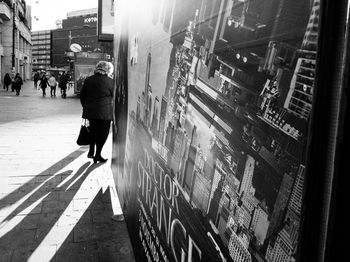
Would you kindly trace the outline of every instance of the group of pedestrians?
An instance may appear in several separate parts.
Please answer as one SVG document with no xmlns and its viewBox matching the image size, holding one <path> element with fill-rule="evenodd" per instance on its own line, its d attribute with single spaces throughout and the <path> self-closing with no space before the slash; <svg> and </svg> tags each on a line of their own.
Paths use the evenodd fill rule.
<svg viewBox="0 0 350 262">
<path fill-rule="evenodd" d="M 57 80 L 54 74 L 49 75 L 44 72 L 43 71 L 41 75 L 39 72 L 35 72 L 33 79 L 34 81 L 34 88 L 38 89 L 38 85 L 42 91 L 42 96 L 45 97 L 46 95 L 46 88 L 50 86 L 50 93 L 51 97 L 55 97 L 56 96 L 56 92 L 57 86 L 61 89 L 61 94 L 62 98 L 66 98 L 66 94 L 67 86 L 69 79 L 69 77 L 67 73 L 63 71 L 59 76 Z"/>
<path fill-rule="evenodd" d="M 18 73 L 12 78 L 9 73 L 6 73 L 4 79 L 4 85 L 3 89 L 7 89 L 5 90 L 8 91 L 10 86 L 11 86 L 11 91 L 16 93 L 17 97 L 20 94 L 21 88 L 23 84 L 23 81 L 19 73 Z"/>
</svg>

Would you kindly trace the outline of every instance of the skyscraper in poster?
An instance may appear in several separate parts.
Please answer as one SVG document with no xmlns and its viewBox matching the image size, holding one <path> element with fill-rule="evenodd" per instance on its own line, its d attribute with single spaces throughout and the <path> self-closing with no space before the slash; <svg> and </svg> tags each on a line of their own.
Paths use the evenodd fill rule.
<svg viewBox="0 0 350 262">
<path fill-rule="evenodd" d="M 158 122 L 159 106 L 159 100 L 158 96 L 156 96 L 154 101 L 153 112 L 151 127 L 152 133 L 154 138 L 158 139 L 159 132 L 158 128 L 159 120 Z"/>
<path fill-rule="evenodd" d="M 151 121 L 152 103 L 152 89 L 150 84 L 149 83 L 147 90 L 145 98 L 146 100 L 145 121 L 145 125 L 149 130 L 151 127 Z"/>
<path fill-rule="evenodd" d="M 254 158 L 249 155 L 247 155 L 244 173 L 242 179 L 239 191 L 239 194 L 246 193 L 244 194 L 248 194 L 250 191 L 252 185 L 252 181 L 254 170 L 255 162 Z"/>
<path fill-rule="evenodd" d="M 291 261 L 296 251 L 299 232 L 301 210 L 303 191 L 305 171 L 305 166 L 300 164 L 297 176 L 294 183 L 290 199 L 289 200 L 286 215 L 283 223 L 283 227 L 278 233 L 275 239 L 272 238 L 268 246 L 266 254 L 266 258 L 268 262 Z"/>
<path fill-rule="evenodd" d="M 140 119 L 141 113 L 141 99 L 139 95 L 138 98 L 136 112 L 136 120 L 139 121 L 140 121 L 141 117 Z"/>
<path fill-rule="evenodd" d="M 143 91 L 141 96 L 140 107 L 140 119 L 143 124 L 145 124 L 145 120 L 146 108 L 146 101 L 145 92 Z"/>
<path fill-rule="evenodd" d="M 270 220 L 270 225 L 268 230 L 267 237 L 269 237 L 280 225 L 281 224 L 284 217 L 284 210 L 286 210 L 292 189 L 293 189 L 293 185 L 295 177 L 294 175 L 289 173 L 285 173 L 282 180 L 278 193 L 275 204 L 273 208 L 272 214 Z"/>
<path fill-rule="evenodd" d="M 300 118 L 307 120 L 311 112 L 313 94 L 315 75 L 316 59 L 317 45 L 319 22 L 320 0 L 314 0 L 309 20 L 302 44 L 300 51 L 300 57 L 299 57 L 296 65 L 288 94 L 284 104 L 284 107 Z"/>
<path fill-rule="evenodd" d="M 261 246 L 264 242 L 266 238 L 269 225 L 268 212 L 266 205 L 263 204 L 265 203 L 260 203 L 254 211 L 254 212 L 250 228 L 253 231 L 256 238 Z"/>
<path fill-rule="evenodd" d="M 161 107 L 159 123 L 159 140 L 162 144 L 164 141 L 165 123 L 166 119 L 167 107 L 167 100 L 165 96 L 162 96 Z"/>
<path fill-rule="evenodd" d="M 151 58 L 151 54 L 149 53 L 147 57 L 147 61 L 145 77 L 145 85 L 144 89 L 145 99 L 145 107 L 144 120 L 144 124 L 148 129 L 150 126 L 150 120 L 151 116 L 150 116 L 152 108 L 152 89 L 150 83 Z"/>
<path fill-rule="evenodd" d="M 292 259 L 293 251 L 293 247 L 290 238 L 289 234 L 287 233 L 285 229 L 282 229 L 277 236 L 273 246 L 268 246 L 265 257 L 268 262 L 276 262 L 293 261 Z"/>
<path fill-rule="evenodd" d="M 248 252 L 248 248 L 247 241 L 244 241 L 246 236 L 242 234 L 238 236 L 236 233 L 232 232 L 228 246 L 231 258 L 235 261 L 240 262 L 251 262 L 252 260 L 250 253 Z"/>
</svg>

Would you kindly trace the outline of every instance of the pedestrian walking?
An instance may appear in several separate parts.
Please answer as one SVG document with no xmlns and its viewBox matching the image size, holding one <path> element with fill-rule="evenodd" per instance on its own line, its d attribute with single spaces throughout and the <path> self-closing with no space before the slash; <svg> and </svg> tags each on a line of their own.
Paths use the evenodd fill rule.
<svg viewBox="0 0 350 262">
<path fill-rule="evenodd" d="M 51 97 L 54 96 L 56 96 L 56 92 L 57 82 L 55 76 L 52 74 L 50 78 L 48 79 L 48 83 L 50 87 L 50 93 Z"/>
<path fill-rule="evenodd" d="M 44 73 L 41 79 L 40 78 L 40 83 L 39 85 L 42 90 L 42 96 L 45 97 L 46 95 L 46 90 L 48 83 L 48 79 L 46 75 Z"/>
<path fill-rule="evenodd" d="M 37 70 L 34 74 L 33 78 L 34 82 L 34 89 L 37 89 L 38 82 L 40 78 L 39 72 Z"/>
<path fill-rule="evenodd" d="M 59 87 L 61 90 L 61 94 L 62 98 L 66 98 L 66 94 L 67 86 L 69 78 L 68 73 L 67 75 L 65 71 L 63 71 L 59 79 Z"/>
<path fill-rule="evenodd" d="M 9 73 L 6 73 L 4 79 L 4 90 L 5 88 L 7 92 L 8 90 L 10 85 L 12 84 L 12 80 Z"/>
<path fill-rule="evenodd" d="M 89 120 L 92 139 L 87 157 L 92 159 L 93 157 L 94 163 L 101 162 L 106 162 L 107 160 L 102 157 L 101 154 L 102 149 L 108 137 L 111 122 L 113 118 L 113 108 L 112 104 L 113 94 L 113 80 L 108 75 L 112 69 L 110 64 L 104 61 L 97 62 L 97 64 L 93 75 L 86 78 L 80 93 L 80 99 L 83 109 L 82 118 Z M 94 151 L 96 146 L 96 152 Z"/>
<path fill-rule="evenodd" d="M 15 86 L 13 85 L 16 74 L 14 70 L 13 69 L 10 75 L 11 81 L 12 83 L 11 88 L 11 92 L 14 92 L 15 90 Z"/>
<path fill-rule="evenodd" d="M 14 80 L 12 84 L 13 88 L 16 92 L 16 95 L 19 96 L 21 89 L 21 87 L 23 83 L 23 81 L 19 73 L 18 72 L 15 76 Z"/>
</svg>

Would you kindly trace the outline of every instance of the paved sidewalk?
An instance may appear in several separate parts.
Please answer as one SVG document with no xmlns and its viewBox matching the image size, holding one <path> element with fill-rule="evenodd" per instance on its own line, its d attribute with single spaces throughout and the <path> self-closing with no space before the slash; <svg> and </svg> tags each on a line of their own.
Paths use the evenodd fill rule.
<svg viewBox="0 0 350 262">
<path fill-rule="evenodd" d="M 127 232 L 125 223 L 112 220 L 112 215 L 121 213 L 118 198 L 116 194 L 111 170 L 112 140 L 110 135 L 102 153 L 109 161 L 103 164 L 93 164 L 91 160 L 86 157 L 88 148 L 77 146 L 75 142 L 78 134 L 80 121 L 80 112 L 72 114 L 63 114 L 47 117 L 25 118 L 0 124 L 0 261 L 112 261 L 134 261 L 131 246 Z M 29 88 L 30 81 L 22 91 L 23 97 L 33 95 L 34 91 Z M 0 96 L 12 96 L 1 91 Z"/>
</svg>

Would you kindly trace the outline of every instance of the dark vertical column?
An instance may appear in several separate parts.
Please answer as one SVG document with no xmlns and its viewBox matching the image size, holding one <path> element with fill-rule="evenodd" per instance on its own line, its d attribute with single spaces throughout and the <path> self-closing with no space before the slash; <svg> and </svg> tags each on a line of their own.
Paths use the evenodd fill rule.
<svg viewBox="0 0 350 262">
<path fill-rule="evenodd" d="M 311 135 L 308 147 L 309 148 L 305 194 L 304 211 L 299 247 L 299 261 L 305 262 L 314 261 L 336 261 L 349 260 L 346 250 L 348 246 L 346 240 L 349 231 L 346 207 L 348 203 L 348 193 L 349 183 L 345 182 L 349 173 L 345 171 L 341 171 L 340 167 L 349 170 L 348 159 L 345 166 L 344 161 L 345 154 L 350 150 L 344 148 L 348 136 L 344 136 L 344 131 L 349 130 L 344 128 L 346 102 L 344 103 L 348 93 L 348 81 L 349 57 L 345 57 L 348 53 L 348 17 L 349 13 L 348 6 L 348 1 L 337 1 L 321 0 L 320 28 L 315 89 L 311 126 Z M 340 260 L 335 257 L 342 256 Z"/>
<path fill-rule="evenodd" d="M 16 26 L 15 21 L 16 11 L 15 4 L 14 2 L 12 6 L 13 12 L 13 26 L 12 43 L 13 43 L 12 46 L 12 67 L 15 67 L 15 51 L 16 35 Z"/>
</svg>

